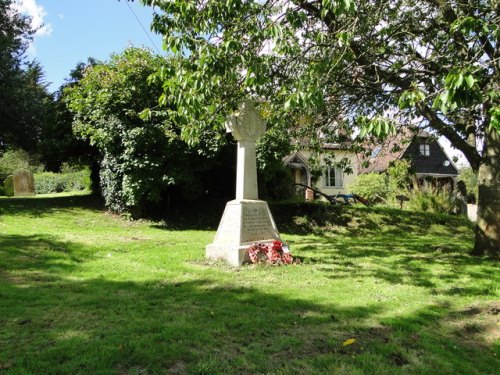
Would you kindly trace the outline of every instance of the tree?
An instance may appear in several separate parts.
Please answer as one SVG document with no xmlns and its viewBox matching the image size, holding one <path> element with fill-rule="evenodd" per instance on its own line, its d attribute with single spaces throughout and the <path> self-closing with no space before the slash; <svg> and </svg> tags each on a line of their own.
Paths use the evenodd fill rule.
<svg viewBox="0 0 500 375">
<path fill-rule="evenodd" d="M 100 64 L 96 59 L 89 58 L 86 63 L 81 62 L 77 64 L 63 84 L 54 95 L 54 99 L 50 106 L 49 115 L 47 120 L 41 130 L 41 141 L 38 148 L 40 154 L 40 158 L 48 171 L 59 172 L 63 163 L 82 165 L 89 165 L 91 169 L 92 190 L 95 194 L 99 193 L 99 154 L 96 148 L 90 145 L 88 140 L 79 139 L 73 133 L 72 125 L 73 123 L 73 114 L 68 107 L 63 94 L 65 89 L 76 85 L 83 77 L 85 69 Z"/>
<path fill-rule="evenodd" d="M 43 80 L 43 70 L 38 62 L 26 62 L 25 53 L 27 46 L 35 31 L 31 28 L 29 18 L 18 13 L 14 8 L 12 0 L 0 0 L 0 118 L 1 122 L 0 133 L 0 150 L 9 147 L 19 147 L 29 151 L 35 151 L 39 140 L 41 125 L 47 117 L 48 105 L 52 99 Z"/>
<path fill-rule="evenodd" d="M 479 171 L 479 208 L 474 253 L 497 255 L 500 248 L 499 95 L 499 6 L 497 1 L 477 0 L 372 0 L 356 2 L 352 0 L 230 0 L 224 1 L 140 0 L 145 4 L 157 7 L 162 11 L 156 14 L 152 27 L 164 36 L 165 47 L 182 58 L 173 75 L 160 71 L 157 77 L 164 82 L 164 92 L 159 102 L 174 102 L 181 117 L 183 136 L 195 142 L 205 133 L 220 133 L 224 115 L 231 111 L 243 96 L 252 96 L 269 106 L 269 124 L 293 135 L 305 135 L 314 143 L 314 135 L 335 126 L 337 131 L 331 133 L 337 137 L 357 131 L 377 137 L 416 123 L 446 137 L 454 147 L 463 152 L 474 170 Z M 478 146 L 478 138 L 484 142 L 483 151 Z"/>
<path fill-rule="evenodd" d="M 179 138 L 179 130 L 172 122 L 169 117 L 170 108 L 157 109 L 157 99 L 161 91 L 161 84 L 157 81 L 151 81 L 147 78 L 164 64 L 163 57 L 154 55 L 149 50 L 138 48 L 128 48 L 123 53 L 113 55 L 109 62 L 86 66 L 78 82 L 65 88 L 62 96 L 73 114 L 73 129 L 76 135 L 87 140 L 100 151 L 100 172 L 101 190 L 108 208 L 117 212 L 129 212 L 138 217 L 148 214 L 148 208 L 156 206 L 178 187 L 181 193 L 175 198 L 195 199 L 206 191 L 202 176 L 218 159 L 201 158 L 201 148 L 193 149 Z"/>
</svg>

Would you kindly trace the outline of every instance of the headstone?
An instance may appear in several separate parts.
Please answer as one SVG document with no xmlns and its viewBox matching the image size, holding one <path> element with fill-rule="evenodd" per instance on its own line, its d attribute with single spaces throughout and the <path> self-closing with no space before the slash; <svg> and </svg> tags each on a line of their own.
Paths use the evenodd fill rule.
<svg viewBox="0 0 500 375">
<path fill-rule="evenodd" d="M 6 196 L 9 197 L 14 196 L 14 190 L 13 179 L 13 175 L 12 177 L 11 175 L 7 177 L 4 182 L 4 191 Z"/>
<path fill-rule="evenodd" d="M 210 259 L 223 259 L 232 265 L 238 266 L 249 260 L 248 255 L 248 247 L 255 242 L 269 242 L 281 239 L 267 202 L 258 199 L 257 171 L 256 166 L 256 141 L 265 131 L 265 124 L 256 111 L 254 102 L 250 100 L 245 100 L 241 104 L 237 113 L 228 117 L 225 124 L 227 132 L 231 132 L 238 142 L 237 154 L 236 199 L 227 203 L 213 243 L 206 246 L 206 257 Z"/>
<path fill-rule="evenodd" d="M 28 171 L 18 171 L 13 174 L 13 178 L 14 196 L 35 196 L 35 190 L 33 174 Z"/>
</svg>

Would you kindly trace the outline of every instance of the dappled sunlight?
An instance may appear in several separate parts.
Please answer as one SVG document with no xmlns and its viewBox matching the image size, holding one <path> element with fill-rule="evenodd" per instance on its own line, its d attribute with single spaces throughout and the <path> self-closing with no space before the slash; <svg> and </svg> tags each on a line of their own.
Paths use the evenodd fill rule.
<svg viewBox="0 0 500 375">
<path fill-rule="evenodd" d="M 246 266 L 238 268 L 204 260 L 204 245 L 212 239 L 215 232 L 159 227 L 145 221 L 128 224 L 122 219 L 79 207 L 79 222 L 95 221 L 98 227 L 61 226 L 72 209 L 69 205 L 64 213 L 56 210 L 40 216 L 26 216 L 16 213 L 5 217 L 8 223 L 22 215 L 22 226 L 8 226 L 0 241 L 0 342 L 17 342 L 0 353 L 0 363 L 7 362 L 28 373 L 51 368 L 54 363 L 70 372 L 132 372 L 138 369 L 152 373 L 173 372 L 187 373 L 209 368 L 211 373 L 254 373 L 303 369 L 310 373 L 320 373 L 326 368 L 367 369 L 375 360 L 381 373 L 434 372 L 452 372 L 471 373 L 495 367 L 498 307 L 492 301 L 498 298 L 499 275 L 495 262 L 471 257 L 465 252 L 469 239 L 452 238 L 439 223 L 425 234 L 407 232 L 398 236 L 374 229 L 353 231 L 348 235 L 329 232 L 305 235 L 284 234 L 295 257 L 300 258 L 303 264 L 287 266 Z M 34 360 L 22 353 L 38 353 Z M 466 363 L 462 359 L 466 352 L 471 358 Z M 14 210 L 0 203 L 4 212 Z"/>
<path fill-rule="evenodd" d="M 78 195 L 62 196 L 58 195 L 47 197 L 39 197 L 37 196 L 29 198 L 23 197 L 24 198 L 11 197 L 0 200 L 0 217 L 5 215 L 14 216 L 25 216 L 35 218 L 40 218 L 55 214 L 63 214 L 74 215 L 80 210 L 84 210 L 87 212 L 103 212 L 103 207 L 102 202 L 95 197 L 87 194 Z"/>
<path fill-rule="evenodd" d="M 346 279 L 366 279 L 369 284 L 373 278 L 387 283 L 397 285 L 411 285 L 428 289 L 429 295 L 457 296 L 493 296 L 497 295 L 500 281 L 497 265 L 494 261 L 470 256 L 467 252 L 467 242 L 455 236 L 452 243 L 443 241 L 442 237 L 434 236 L 434 232 L 422 236 L 409 232 L 397 238 L 380 234 L 371 236 L 368 240 L 362 235 L 340 238 L 333 236 L 310 236 L 295 244 L 295 249 L 305 264 L 310 264 L 333 280 Z M 435 225 L 431 231 L 446 233 L 444 227 Z"/>
</svg>

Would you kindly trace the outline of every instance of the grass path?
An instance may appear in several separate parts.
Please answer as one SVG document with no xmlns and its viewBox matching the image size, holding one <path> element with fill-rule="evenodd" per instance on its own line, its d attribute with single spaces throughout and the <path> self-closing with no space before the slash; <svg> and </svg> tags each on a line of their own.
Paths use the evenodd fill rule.
<svg viewBox="0 0 500 375">
<path fill-rule="evenodd" d="M 303 264 L 284 267 L 245 267 L 234 269 L 219 263 L 211 264 L 204 261 L 204 246 L 213 239 L 214 230 L 176 229 L 146 221 L 131 222 L 105 212 L 88 195 L 29 199 L 0 199 L 0 374 L 184 374 L 253 373 L 294 374 L 495 374 L 500 367 L 499 268 L 493 260 L 471 258 L 467 253 L 474 238 L 470 224 L 459 218 L 404 213 L 396 210 L 368 209 L 347 209 L 347 224 L 300 235 L 282 233 L 283 238 L 291 244 L 292 252 L 303 260 Z M 308 220 L 300 217 L 288 220 L 300 223 Z M 347 339 L 356 339 L 352 345 L 342 346 Z"/>
</svg>

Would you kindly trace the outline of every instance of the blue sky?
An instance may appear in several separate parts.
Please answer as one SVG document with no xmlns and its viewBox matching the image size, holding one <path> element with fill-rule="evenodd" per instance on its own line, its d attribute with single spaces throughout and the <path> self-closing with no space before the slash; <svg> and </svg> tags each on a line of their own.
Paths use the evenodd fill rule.
<svg viewBox="0 0 500 375">
<path fill-rule="evenodd" d="M 41 28 L 35 37 L 34 42 L 28 52 L 28 58 L 38 60 L 43 67 L 46 74 L 46 81 L 51 83 L 48 90 L 56 91 L 78 62 L 85 62 L 89 56 L 102 60 L 107 60 L 113 52 L 122 52 L 128 45 L 144 46 L 156 51 L 156 48 L 163 54 L 161 37 L 150 31 L 153 9 L 141 5 L 138 0 L 129 4 L 133 12 L 123 0 L 16 0 L 23 12 L 32 16 L 33 20 L 33 26 Z M 148 34 L 141 28 L 142 23 Z M 140 24 L 135 17 L 134 12 L 139 19 Z M 148 35 L 153 40 L 154 44 L 149 40 Z"/>
</svg>

